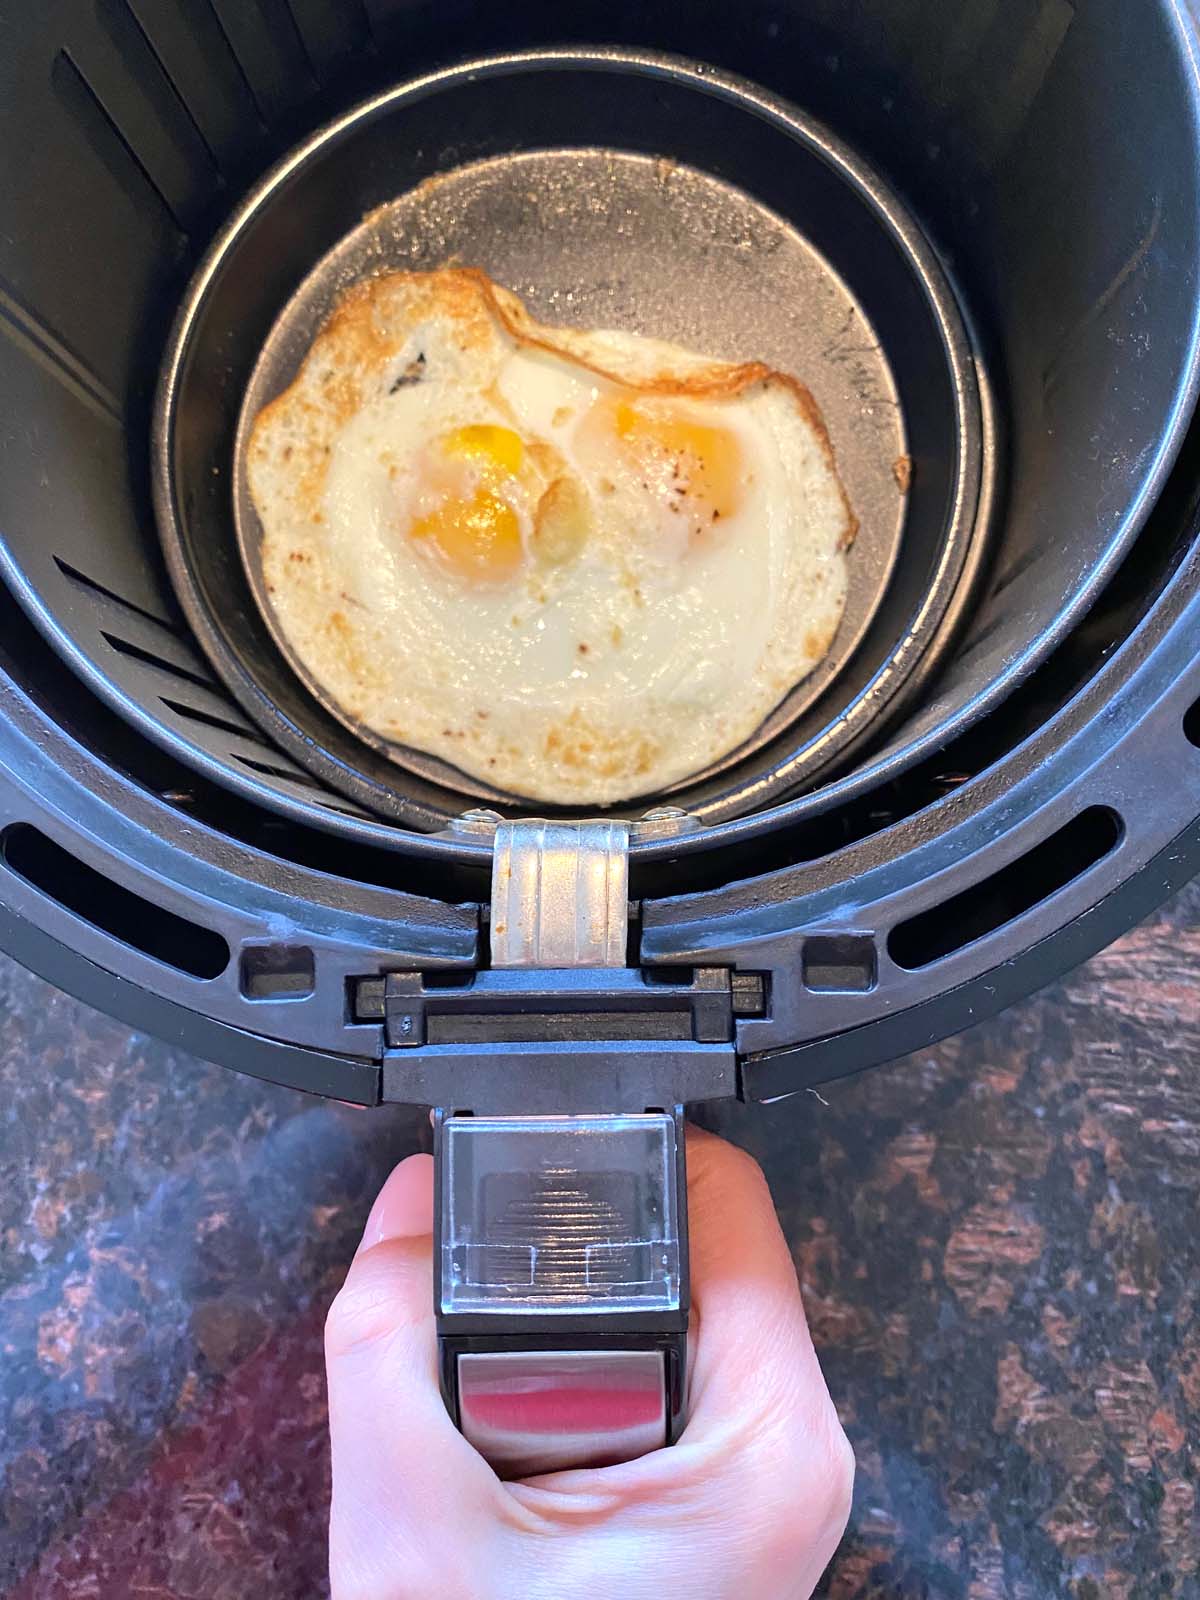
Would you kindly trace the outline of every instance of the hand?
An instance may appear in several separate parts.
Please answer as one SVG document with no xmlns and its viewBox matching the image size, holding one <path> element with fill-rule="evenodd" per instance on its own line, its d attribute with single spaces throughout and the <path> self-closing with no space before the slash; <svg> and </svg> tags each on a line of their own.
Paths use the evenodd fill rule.
<svg viewBox="0 0 1200 1600">
<path fill-rule="evenodd" d="M 360 1248 L 328 1316 L 326 1339 L 333 1477 L 329 1562 L 333 1600 L 660 1600 L 676 1594 L 684 1600 L 807 1600 L 842 1536 L 850 1504 L 854 1460 L 822 1377 L 806 1324 L 793 1265 L 762 1172 L 751 1158 L 718 1138 L 691 1129 L 687 1149 L 692 1286 L 690 1416 L 679 1443 L 623 1465 L 503 1483 L 453 1426 L 438 1392 L 431 1278 L 432 1159 L 413 1155 L 394 1170 L 371 1210 Z"/>
</svg>

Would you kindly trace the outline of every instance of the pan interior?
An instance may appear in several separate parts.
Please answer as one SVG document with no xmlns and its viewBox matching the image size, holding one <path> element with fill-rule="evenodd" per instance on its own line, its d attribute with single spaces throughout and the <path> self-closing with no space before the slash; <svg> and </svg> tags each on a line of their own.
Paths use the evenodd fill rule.
<svg viewBox="0 0 1200 1600">
<path fill-rule="evenodd" d="M 408 771 L 477 799 L 512 803 L 512 798 L 422 752 L 386 740 L 346 716 L 292 653 L 267 600 L 261 562 L 262 531 L 245 482 L 245 445 L 256 415 L 291 382 L 323 319 L 346 289 L 365 277 L 396 269 L 426 270 L 449 264 L 477 266 L 519 295 L 542 322 L 585 328 L 613 328 L 663 338 L 720 359 L 762 360 L 808 384 L 825 418 L 842 479 L 861 528 L 850 557 L 847 607 L 829 653 L 743 745 L 699 777 L 715 775 L 780 735 L 825 693 L 862 640 L 880 604 L 900 552 L 906 504 L 896 467 L 909 452 L 897 385 L 880 339 L 855 294 L 803 231 L 803 217 L 791 222 L 729 182 L 681 162 L 600 147 L 528 151 L 470 163 L 425 181 L 367 216 L 311 269 L 276 320 L 253 369 L 239 417 L 236 445 L 235 510 L 238 539 L 251 589 L 280 651 L 314 697 L 358 737 Z"/>
</svg>

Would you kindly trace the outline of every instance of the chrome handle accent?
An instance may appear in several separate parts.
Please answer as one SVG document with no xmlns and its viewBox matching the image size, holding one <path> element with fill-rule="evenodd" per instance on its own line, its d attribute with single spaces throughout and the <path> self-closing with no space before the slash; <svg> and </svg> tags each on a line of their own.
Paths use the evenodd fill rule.
<svg viewBox="0 0 1200 1600">
<path fill-rule="evenodd" d="M 639 1457 L 668 1443 L 668 1414 L 664 1357 L 661 1350 L 586 1350 L 470 1352 L 457 1356 L 457 1384 L 460 1428 L 466 1437 L 502 1475 L 523 1477 L 545 1472 L 606 1465 Z"/>
</svg>

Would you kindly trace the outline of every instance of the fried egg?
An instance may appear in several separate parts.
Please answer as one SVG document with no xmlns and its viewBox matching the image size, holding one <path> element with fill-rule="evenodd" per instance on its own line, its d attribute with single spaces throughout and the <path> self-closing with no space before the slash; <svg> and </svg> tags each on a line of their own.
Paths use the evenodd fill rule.
<svg viewBox="0 0 1200 1600">
<path fill-rule="evenodd" d="M 759 363 L 729 364 L 629 332 L 569 330 L 538 325 L 516 297 L 473 269 L 383 275 L 351 288 L 316 337 L 292 385 L 256 417 L 247 446 L 248 487 L 262 528 L 262 567 L 274 625 L 295 659 L 352 723 L 441 759 L 495 789 L 544 803 L 603 805 L 665 790 L 717 763 L 742 743 L 828 652 L 846 602 L 846 552 L 856 528 L 816 403 L 798 382 Z"/>
</svg>

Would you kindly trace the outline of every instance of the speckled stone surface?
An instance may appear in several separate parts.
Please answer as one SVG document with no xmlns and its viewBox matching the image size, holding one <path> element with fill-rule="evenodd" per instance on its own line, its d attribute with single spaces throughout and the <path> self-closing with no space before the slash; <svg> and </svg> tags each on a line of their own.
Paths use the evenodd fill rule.
<svg viewBox="0 0 1200 1600">
<path fill-rule="evenodd" d="M 802 1275 L 810 1317 L 861 1464 L 852 1525 L 823 1590 L 833 1600 L 1120 1600 L 1200 1594 L 1196 1477 L 1200 1442 L 1200 889 L 1195 889 L 1066 982 L 970 1033 L 862 1078 L 764 1110 L 733 1109 L 722 1126 L 764 1160 Z M 208 1066 L 130 1032 L 0 961 L 0 1583 L 19 1600 L 134 1596 L 182 1600 L 306 1600 L 325 1593 L 326 1446 L 320 1341 L 322 1321 L 372 1197 L 392 1163 L 425 1136 L 420 1116 L 323 1104 Z"/>
</svg>

